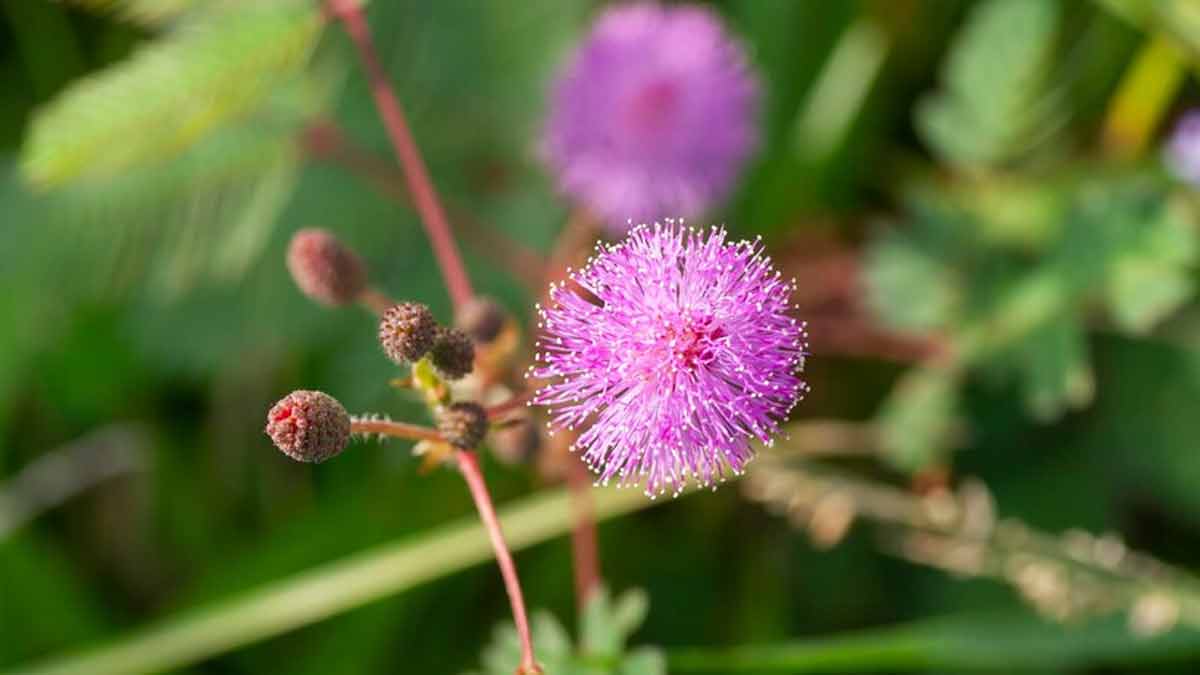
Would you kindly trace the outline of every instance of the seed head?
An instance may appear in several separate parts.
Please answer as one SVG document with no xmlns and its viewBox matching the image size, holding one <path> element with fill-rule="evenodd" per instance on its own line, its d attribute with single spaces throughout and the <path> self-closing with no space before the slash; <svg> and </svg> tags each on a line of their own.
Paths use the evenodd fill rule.
<svg viewBox="0 0 1200 675">
<path fill-rule="evenodd" d="M 498 337 L 507 319 L 507 315 L 503 308 L 490 298 L 480 297 L 474 297 L 457 312 L 455 319 L 456 326 L 464 332 L 477 344 L 489 344 Z"/>
<path fill-rule="evenodd" d="M 477 403 L 464 401 L 454 403 L 442 411 L 438 420 L 438 429 L 447 442 L 460 449 L 469 450 L 476 448 L 485 436 L 488 426 L 486 411 Z"/>
<path fill-rule="evenodd" d="M 288 268 L 296 284 L 303 293 L 318 303 L 329 306 L 345 305 L 354 301 L 366 287 L 366 272 L 361 259 L 326 230 L 311 228 L 296 232 L 289 245 L 286 259 Z"/>
<path fill-rule="evenodd" d="M 419 360 L 433 348 L 439 327 L 429 308 L 421 303 L 404 302 L 391 307 L 384 312 L 380 320 L 379 329 L 379 341 L 386 355 L 398 365 Z"/>
<path fill-rule="evenodd" d="M 469 337 L 462 330 L 439 327 L 431 353 L 431 357 L 434 367 L 447 379 L 454 380 L 462 378 L 473 370 L 475 354 L 474 346 Z"/>
<path fill-rule="evenodd" d="M 293 459 L 303 462 L 321 462 L 340 453 L 347 446 L 350 437 L 351 421 L 346 409 L 334 398 L 320 391 L 296 390 L 277 402 L 269 411 L 265 430 L 277 447 Z"/>
</svg>

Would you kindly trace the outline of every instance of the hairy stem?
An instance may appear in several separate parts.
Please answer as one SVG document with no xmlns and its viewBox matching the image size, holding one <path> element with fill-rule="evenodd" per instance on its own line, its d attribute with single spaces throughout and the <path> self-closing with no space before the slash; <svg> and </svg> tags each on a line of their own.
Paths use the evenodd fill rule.
<svg viewBox="0 0 1200 675">
<path fill-rule="evenodd" d="M 530 675 L 541 672 L 534 658 L 531 635 L 521 587 L 512 557 L 507 545 L 474 451 L 460 451 L 456 457 L 458 466 L 470 491 L 482 522 L 489 536 L 506 587 L 521 648 L 521 659 L 517 675 Z"/>
<path fill-rule="evenodd" d="M 377 109 L 404 173 L 410 195 L 427 233 L 450 295 L 456 307 L 461 307 L 474 296 L 472 287 L 451 232 L 445 213 L 408 125 L 404 112 L 389 82 L 377 55 L 365 18 L 355 0 L 325 0 L 325 5 L 330 14 L 338 19 L 355 45 L 370 85 Z"/>
<path fill-rule="evenodd" d="M 351 421 L 351 433 L 366 434 L 379 434 L 401 439 L 416 440 L 443 441 L 441 434 L 434 429 L 406 423 L 383 420 L 372 420 L 356 418 Z"/>
</svg>

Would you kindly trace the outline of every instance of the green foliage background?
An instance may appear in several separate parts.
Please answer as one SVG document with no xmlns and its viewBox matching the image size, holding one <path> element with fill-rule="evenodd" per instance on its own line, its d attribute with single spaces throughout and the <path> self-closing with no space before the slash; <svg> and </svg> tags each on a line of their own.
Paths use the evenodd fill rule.
<svg viewBox="0 0 1200 675">
<path fill-rule="evenodd" d="M 394 296 L 419 299 L 447 320 L 451 309 L 416 217 L 344 170 L 305 156 L 297 140 L 313 119 L 334 119 L 359 143 L 387 157 L 388 146 L 348 43 L 307 0 L 0 0 L 0 485 L 43 454 L 101 428 L 135 429 L 144 447 L 142 470 L 90 490 L 0 539 L 0 671 L 118 637 L 153 620 L 221 600 L 374 545 L 403 539 L 473 511 L 457 477 L 445 471 L 422 476 L 404 444 L 364 444 L 318 468 L 289 464 L 260 433 L 265 409 L 295 387 L 328 390 L 353 410 L 386 410 L 419 421 L 423 411 L 396 398 L 366 314 L 317 308 L 294 291 L 281 260 L 290 233 L 305 226 L 329 227 L 366 256 L 377 283 Z M 848 467 L 895 485 L 936 468 L 983 479 L 1003 512 L 1044 530 L 1116 531 L 1133 545 L 1188 570 L 1200 566 L 1200 324 L 1194 301 L 1198 194 L 1165 175 L 1156 148 L 1171 118 L 1199 100 L 1200 8 L 1187 0 L 1060 0 L 730 0 L 714 3 L 744 40 L 765 83 L 764 144 L 732 201 L 710 217 L 742 235 L 763 234 L 780 261 L 804 260 L 815 240 L 851 247 L 863 271 L 853 299 L 881 330 L 944 343 L 955 357 L 910 364 L 850 353 L 822 337 L 826 324 L 813 317 L 812 394 L 796 416 L 875 421 L 882 460 Z M 1119 618 L 1070 629 L 1040 624 L 1007 587 L 949 576 L 880 554 L 873 527 L 857 526 L 839 547 L 821 552 L 787 523 L 725 487 L 601 525 L 602 568 L 610 589 L 645 588 L 650 608 L 632 643 L 660 646 L 678 668 L 767 672 L 958 672 L 978 668 L 1035 672 L 1195 672 L 1200 637 L 1184 628 L 1148 642 L 1131 637 Z M 384 61 L 438 185 L 450 202 L 535 251 L 548 252 L 569 211 L 538 162 L 537 139 L 549 79 L 600 4 L 584 0 L 374 0 L 366 10 Z M 198 673 L 460 672 L 476 667 L 508 605 L 494 569 L 483 565 L 180 670 Z M 575 628 L 569 549 L 562 537 L 517 555 L 528 600 Z M 1149 47 L 1161 41 L 1173 56 L 1151 80 L 1178 83 L 1160 100 L 1144 97 L 1146 142 L 1123 144 L 1107 135 L 1121 88 Z M 473 282 L 525 319 L 535 299 L 482 242 L 462 237 Z M 490 462 L 486 468 L 500 503 L 542 487 L 536 472 Z M 484 659 L 502 660 L 504 629 Z M 660 658 L 650 650 L 628 652 L 628 662 Z M 563 628 L 543 617 L 541 628 L 561 637 Z"/>
</svg>

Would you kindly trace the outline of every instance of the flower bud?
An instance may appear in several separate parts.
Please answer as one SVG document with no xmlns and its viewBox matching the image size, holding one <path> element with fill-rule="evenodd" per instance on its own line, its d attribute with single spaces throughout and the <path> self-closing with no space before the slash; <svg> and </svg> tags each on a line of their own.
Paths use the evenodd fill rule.
<svg viewBox="0 0 1200 675">
<path fill-rule="evenodd" d="M 488 425 L 486 411 L 479 404 L 472 402 L 456 402 L 443 410 L 438 419 L 438 430 L 446 441 L 454 447 L 465 450 L 470 450 L 477 447 L 487 432 Z"/>
<path fill-rule="evenodd" d="M 296 390 L 277 402 L 269 411 L 265 431 L 280 450 L 295 460 L 305 462 L 321 462 L 340 453 L 348 445 L 352 422 L 345 408 L 334 398 L 320 391 Z"/>
<path fill-rule="evenodd" d="M 488 344 L 494 341 L 499 335 L 504 326 L 507 319 L 507 315 L 504 309 L 492 299 L 484 297 L 474 297 L 456 312 L 455 325 L 464 332 L 477 344 Z"/>
<path fill-rule="evenodd" d="M 456 329 L 439 328 L 431 354 L 431 358 L 434 366 L 447 379 L 454 380 L 462 378 L 473 370 L 475 354 L 474 346 L 470 339 L 463 331 Z"/>
<path fill-rule="evenodd" d="M 331 306 L 345 305 L 353 302 L 366 287 L 367 275 L 362 261 L 353 251 L 346 247 L 329 232 L 322 229 L 304 229 L 295 233 L 289 245 L 286 258 L 287 266 L 296 284 L 303 293 L 320 304 Z"/>
<path fill-rule="evenodd" d="M 395 363 L 415 362 L 420 359 L 433 348 L 436 335 L 439 329 L 436 321 L 428 307 L 422 304 L 406 302 L 391 306 L 382 315 L 379 326 L 379 341 L 386 355 Z"/>
</svg>

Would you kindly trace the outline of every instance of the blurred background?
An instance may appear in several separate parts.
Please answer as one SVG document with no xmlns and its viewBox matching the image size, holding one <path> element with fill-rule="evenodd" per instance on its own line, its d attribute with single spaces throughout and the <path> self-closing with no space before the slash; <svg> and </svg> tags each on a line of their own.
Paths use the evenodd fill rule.
<svg viewBox="0 0 1200 675">
<path fill-rule="evenodd" d="M 1200 312 L 1195 300 L 1197 219 L 1200 140 L 1172 130 L 1199 97 L 1200 4 L 1185 0 L 909 0 L 849 1 L 731 0 L 712 4 L 743 43 L 763 83 L 762 142 L 730 199 L 705 217 L 741 236 L 762 235 L 783 271 L 799 280 L 797 299 L 812 335 L 808 399 L 796 409 L 792 430 L 740 483 L 651 505 L 599 525 L 602 574 L 612 590 L 645 589 L 650 608 L 632 643 L 660 647 L 673 672 L 1193 672 L 1200 661 L 1200 455 Z M 453 312 L 417 216 L 395 196 L 401 179 L 349 41 L 304 0 L 0 0 L 0 670 L 15 671 L 98 644 L 122 644 L 135 630 L 238 598 L 377 545 L 401 545 L 474 511 L 453 471 L 423 472 L 406 442 L 364 443 L 318 467 L 289 462 L 261 432 L 267 408 L 293 388 L 327 390 L 350 408 L 426 423 L 425 409 L 387 386 L 398 371 L 379 353 L 372 316 L 355 308 L 322 309 L 296 291 L 282 260 L 293 231 L 324 226 L 364 255 L 375 284 L 394 297 L 421 300 L 446 322 Z M 603 3 L 580 0 L 374 0 L 365 9 L 384 62 L 455 225 L 474 284 L 526 325 L 569 211 L 537 153 L 550 82 Z M 454 673 L 476 668 L 496 625 L 508 619 L 507 598 L 490 561 L 387 592 L 326 619 L 230 649 L 203 649 L 168 670 L 199 673 Z M 562 535 L 516 555 L 528 602 L 576 630 L 570 543 Z M 489 455 L 484 468 L 500 505 L 559 484 L 553 460 Z M 138 665 L 82 661 L 74 672 L 143 672 Z"/>
</svg>

